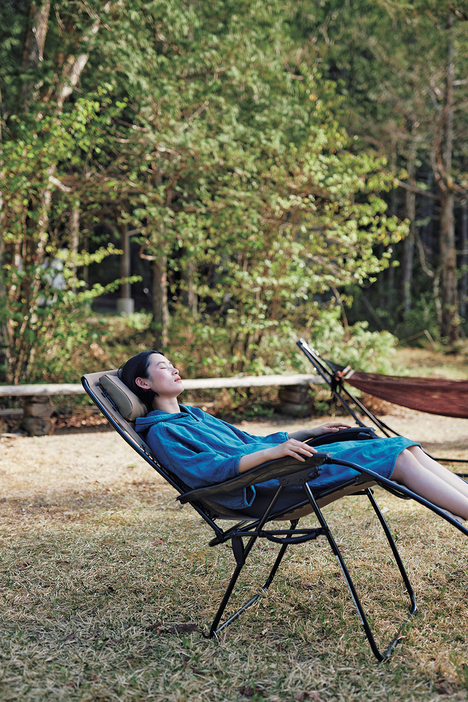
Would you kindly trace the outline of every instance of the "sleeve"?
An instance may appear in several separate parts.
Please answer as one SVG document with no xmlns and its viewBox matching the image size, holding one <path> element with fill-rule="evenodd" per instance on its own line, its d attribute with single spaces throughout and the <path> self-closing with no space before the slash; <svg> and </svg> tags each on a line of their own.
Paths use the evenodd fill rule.
<svg viewBox="0 0 468 702">
<path fill-rule="evenodd" d="M 278 432 L 265 436 L 252 435 L 222 420 L 219 420 L 233 432 L 237 436 L 243 439 L 247 438 L 246 443 L 255 442 L 255 443 L 270 444 L 273 446 L 284 442 L 288 440 L 289 436 L 287 432 Z"/>
<path fill-rule="evenodd" d="M 167 427 L 152 426 L 148 433 L 147 441 L 155 456 L 167 468 L 183 480 L 185 484 L 194 489 L 218 483 L 239 476 L 238 467 L 240 456 L 226 456 L 210 450 L 202 450 L 198 451 L 182 442 L 180 438 Z M 245 509 L 251 505 L 255 497 L 255 487 L 249 487 L 234 491 L 228 496 L 215 500 L 231 509 Z"/>
<path fill-rule="evenodd" d="M 194 488 L 203 487 L 224 481 L 239 476 L 238 467 L 240 456 L 227 456 L 214 451 L 205 446 L 198 451 L 193 447 L 187 445 L 167 427 L 163 427 L 157 442 L 158 453 L 162 454 L 161 459 L 166 466 L 175 472 L 190 486 Z M 154 435 L 151 430 L 148 436 L 149 441 Z"/>
</svg>

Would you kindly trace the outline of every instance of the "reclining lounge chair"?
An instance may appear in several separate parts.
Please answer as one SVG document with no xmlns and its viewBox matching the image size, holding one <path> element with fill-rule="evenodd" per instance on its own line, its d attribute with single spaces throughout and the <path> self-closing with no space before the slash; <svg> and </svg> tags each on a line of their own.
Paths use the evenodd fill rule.
<svg viewBox="0 0 468 702">
<path fill-rule="evenodd" d="M 177 499 L 182 503 L 190 503 L 215 534 L 208 545 L 213 546 L 230 542 L 235 561 L 233 574 L 210 629 L 209 637 L 217 635 L 260 597 L 271 584 L 288 546 L 308 542 L 324 536 L 337 560 L 345 579 L 369 644 L 378 662 L 388 659 L 400 637 L 400 629 L 393 640 L 382 652 L 377 645 L 364 610 L 342 555 L 322 512 L 322 507 L 347 495 L 362 495 L 368 498 L 387 538 L 409 598 L 409 620 L 417 609 L 414 593 L 390 531 L 373 495 L 372 487 L 375 483 L 397 496 L 416 500 L 441 516 L 468 536 L 468 530 L 432 504 L 403 487 L 355 464 L 330 458 L 326 452 L 315 454 L 303 463 L 291 458 L 285 458 L 265 463 L 223 483 L 199 489 L 193 490 L 157 461 L 146 443 L 133 428 L 134 419 L 147 413 L 146 407 L 120 380 L 116 370 L 87 374 L 81 379 L 85 390 L 113 427 L 128 444 L 179 493 Z M 279 545 L 279 552 L 262 589 L 232 615 L 222 622 L 222 618 L 238 578 L 257 539 L 265 539 Z M 221 506 L 216 498 L 231 491 L 272 479 L 279 478 L 280 486 L 261 516 L 253 517 L 242 511 L 236 512 Z M 320 466 L 328 462 L 352 467 L 360 474 L 334 489 L 313 490 L 313 481 L 320 471 Z M 274 507 L 283 490 L 287 490 L 289 486 L 303 486 L 303 498 L 287 510 L 279 511 Z M 376 438 L 373 429 L 358 427 L 340 432 L 339 437 L 344 440 Z M 318 523 L 316 527 L 298 528 L 299 519 L 306 514 L 315 514 Z M 314 446 L 337 442 L 337 434 L 328 434 L 311 441 Z M 272 523 L 290 521 L 288 529 Z M 220 525 L 227 522 L 226 529 Z"/>
</svg>

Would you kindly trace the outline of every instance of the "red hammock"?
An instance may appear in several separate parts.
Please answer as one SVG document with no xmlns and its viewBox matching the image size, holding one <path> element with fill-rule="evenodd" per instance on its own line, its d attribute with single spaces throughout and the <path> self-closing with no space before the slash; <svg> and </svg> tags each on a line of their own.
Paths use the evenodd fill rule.
<svg viewBox="0 0 468 702">
<path fill-rule="evenodd" d="M 343 378 L 346 382 L 364 392 L 389 402 L 424 412 L 444 416 L 462 418 L 468 418 L 468 381 L 393 376 L 389 376 L 373 373 L 357 372 L 347 368 L 343 371 L 337 373 L 338 377 Z"/>
</svg>

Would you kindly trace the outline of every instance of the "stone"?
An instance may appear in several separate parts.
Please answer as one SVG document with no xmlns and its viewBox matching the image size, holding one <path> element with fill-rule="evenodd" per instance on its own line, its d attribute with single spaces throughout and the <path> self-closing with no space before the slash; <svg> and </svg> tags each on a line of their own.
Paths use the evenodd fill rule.
<svg viewBox="0 0 468 702">
<path fill-rule="evenodd" d="M 54 409 L 49 397 L 35 396 L 26 398 L 23 406 L 24 412 L 24 417 L 50 418 Z"/>
<path fill-rule="evenodd" d="M 311 415 L 311 411 L 308 405 L 303 405 L 292 403 L 281 403 L 281 410 L 283 413 L 291 415 L 295 417 L 306 417 Z"/>
<path fill-rule="evenodd" d="M 308 386 L 289 386 L 283 387 L 279 390 L 279 396 L 280 402 L 290 403 L 297 404 L 306 404 L 309 398 Z"/>
<path fill-rule="evenodd" d="M 51 434 L 53 430 L 53 423 L 51 419 L 36 417 L 25 417 L 22 422 L 21 426 L 24 431 L 26 431 L 29 436 L 43 436 Z"/>
</svg>

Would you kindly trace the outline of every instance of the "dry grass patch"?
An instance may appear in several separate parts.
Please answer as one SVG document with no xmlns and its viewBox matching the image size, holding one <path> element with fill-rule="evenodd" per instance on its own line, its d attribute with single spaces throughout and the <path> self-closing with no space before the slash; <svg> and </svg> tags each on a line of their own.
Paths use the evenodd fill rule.
<svg viewBox="0 0 468 702">
<path fill-rule="evenodd" d="M 208 548 L 209 530 L 189 507 L 179 507 L 171 490 L 114 434 L 86 435 L 2 440 L 1 564 L 0 700 L 160 701 L 309 700 L 462 700 L 467 699 L 468 545 L 453 529 L 416 505 L 377 491 L 380 505 L 384 507 L 416 591 L 420 611 L 388 664 L 377 666 L 364 638 L 343 580 L 324 541 L 291 549 L 268 594 L 215 642 L 202 636 L 221 596 L 234 563 L 229 547 Z M 407 605 L 388 551 L 371 509 L 362 498 L 350 498 L 326 509 L 376 628 L 384 641 L 391 636 L 397 623 L 405 619 Z M 261 545 L 240 586 L 239 602 L 261 583 L 276 553 L 273 544 Z"/>
</svg>

